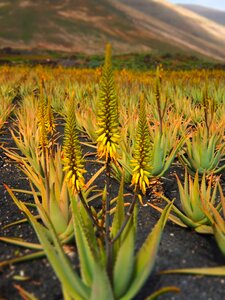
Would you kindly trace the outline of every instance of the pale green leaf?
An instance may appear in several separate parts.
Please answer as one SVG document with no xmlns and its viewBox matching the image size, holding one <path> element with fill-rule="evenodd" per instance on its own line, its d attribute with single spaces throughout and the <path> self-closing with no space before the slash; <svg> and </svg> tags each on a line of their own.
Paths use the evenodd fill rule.
<svg viewBox="0 0 225 300">
<path fill-rule="evenodd" d="M 127 292 L 120 300 L 127 300 L 131 299 L 135 296 L 142 286 L 148 277 L 154 265 L 155 260 L 163 229 L 166 222 L 171 209 L 173 203 L 167 205 L 162 214 L 160 218 L 150 234 L 148 236 L 145 242 L 141 248 L 138 252 L 136 258 L 136 262 L 133 279 Z"/>
</svg>

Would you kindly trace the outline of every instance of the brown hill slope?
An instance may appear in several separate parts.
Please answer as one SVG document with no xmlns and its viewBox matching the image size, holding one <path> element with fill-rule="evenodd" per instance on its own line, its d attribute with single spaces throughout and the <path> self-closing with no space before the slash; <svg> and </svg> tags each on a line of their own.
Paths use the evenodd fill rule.
<svg viewBox="0 0 225 300">
<path fill-rule="evenodd" d="M 69 0 L 62 1 L 56 0 L 39 0 L 35 1 L 27 0 L 5 0 L 0 2 L 0 41 L 2 47 L 10 46 L 17 48 L 40 48 L 56 50 L 72 51 L 88 53 L 97 53 L 101 52 L 106 41 L 111 41 L 116 52 L 129 52 L 151 50 L 164 51 L 181 50 L 186 52 L 190 51 L 223 60 L 225 60 L 225 28 L 193 13 L 186 9 L 172 5 L 162 0 L 155 1 L 145 0 Z"/>
<path fill-rule="evenodd" d="M 202 6 L 196 5 L 183 5 L 181 6 L 196 13 L 202 16 L 215 22 L 224 26 L 225 26 L 225 11 L 215 9 Z"/>
</svg>

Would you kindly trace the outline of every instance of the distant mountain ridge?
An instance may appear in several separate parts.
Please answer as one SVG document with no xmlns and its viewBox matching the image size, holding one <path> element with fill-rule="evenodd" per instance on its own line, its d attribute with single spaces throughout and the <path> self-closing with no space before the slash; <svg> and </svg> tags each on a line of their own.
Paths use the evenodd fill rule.
<svg viewBox="0 0 225 300">
<path fill-rule="evenodd" d="M 179 51 L 197 53 L 220 60 L 225 62 L 225 27 L 198 15 L 185 8 L 171 4 L 164 0 L 67 0 L 63 1 L 55 0 L 5 0 L 0 2 L 0 39 L 1 47 L 24 48 L 35 48 L 85 53 L 90 54 L 102 52 L 107 41 L 111 42 L 116 53 L 152 51 L 162 51 L 166 52 Z"/>
<path fill-rule="evenodd" d="M 181 6 L 194 12 L 215 22 L 224 26 L 225 26 L 225 11 L 221 10 L 219 10 L 202 6 L 198 5 L 181 5 Z"/>
</svg>

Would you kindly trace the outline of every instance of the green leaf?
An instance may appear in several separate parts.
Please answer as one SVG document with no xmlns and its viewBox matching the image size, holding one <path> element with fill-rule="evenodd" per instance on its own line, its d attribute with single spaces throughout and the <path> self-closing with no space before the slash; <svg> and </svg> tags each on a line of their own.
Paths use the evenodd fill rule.
<svg viewBox="0 0 225 300">
<path fill-rule="evenodd" d="M 68 225 L 65 218 L 64 217 L 58 202 L 55 196 L 55 194 L 54 187 L 52 187 L 50 192 L 49 207 L 49 216 L 57 233 L 58 234 L 62 234 L 67 229 L 67 225 Z"/>
<path fill-rule="evenodd" d="M 189 274 L 198 275 L 215 276 L 225 276 L 225 266 L 220 266 L 220 267 L 202 268 L 194 268 L 180 269 L 168 270 L 160 272 L 160 274 Z"/>
<path fill-rule="evenodd" d="M 93 284 L 91 290 L 91 297 L 86 300 L 115 300 L 111 287 L 111 284 L 105 270 L 97 263 L 99 262 L 95 262 L 94 273 L 94 279 Z"/>
<path fill-rule="evenodd" d="M 170 213 L 168 217 L 169 220 L 181 227 L 186 228 L 187 228 L 187 224 L 186 226 L 180 219 L 180 218 L 177 217 Z M 147 204 L 152 207 L 156 210 L 161 213 L 163 212 L 163 209 L 150 203 Z"/>
<path fill-rule="evenodd" d="M 167 286 L 169 287 L 165 287 L 158 290 L 144 300 L 154 300 L 158 298 L 160 296 L 164 294 L 172 292 L 177 293 L 181 292 L 180 291 L 180 289 L 174 286 Z"/>
<path fill-rule="evenodd" d="M 8 260 L 2 261 L 0 263 L 0 268 L 5 267 L 3 266 L 8 266 L 12 264 L 17 263 L 28 261 L 39 258 L 45 256 L 45 252 L 43 251 L 39 251 L 37 252 L 25 255 L 20 257 L 16 257 Z"/>
<path fill-rule="evenodd" d="M 89 299 L 90 293 L 90 289 L 83 283 L 70 264 L 60 244 L 57 236 L 53 227 L 43 209 L 40 205 L 39 209 L 44 216 L 45 214 L 45 219 L 48 223 L 49 233 L 45 227 L 38 223 L 34 217 L 23 203 L 24 202 L 19 201 L 9 188 L 6 186 L 7 189 L 14 201 L 18 206 L 26 215 L 33 227 L 49 261 L 51 265 L 62 284 L 67 290 L 72 297 L 77 300 L 83 300 Z M 51 245 L 53 240 L 54 245 L 55 246 Z"/>
<path fill-rule="evenodd" d="M 89 243 L 85 233 L 84 223 L 82 221 L 77 201 L 72 201 L 73 218 L 76 243 L 78 251 L 80 263 L 81 275 L 84 282 L 89 286 L 91 285 L 93 280 L 94 274 L 94 269 L 95 263 L 94 254 L 91 250 L 91 246 Z"/>
<path fill-rule="evenodd" d="M 136 258 L 136 263 L 134 272 L 134 278 L 130 285 L 130 287 L 127 292 L 120 300 L 126 300 L 131 299 L 135 296 L 142 286 L 148 277 L 153 267 L 157 253 L 158 248 L 160 241 L 162 232 L 166 221 L 170 212 L 173 202 L 166 206 L 160 218 L 150 234 L 148 236 L 145 242 L 141 248 L 138 252 Z"/>
<path fill-rule="evenodd" d="M 129 231 L 127 234 L 120 247 L 117 255 L 113 273 L 113 281 L 114 293 L 116 297 L 116 299 L 120 299 L 120 298 L 127 290 L 130 284 L 133 274 L 135 263 L 134 255 L 135 243 L 133 228 L 133 224 L 129 227 Z"/>
<path fill-rule="evenodd" d="M 0 237 L 0 241 L 8 243 L 15 245 L 16 245 L 27 248 L 32 249 L 38 250 L 42 249 L 42 245 L 34 243 L 28 242 L 25 241 L 19 238 L 13 237 Z"/>
<path fill-rule="evenodd" d="M 220 249 L 224 256 L 225 254 L 225 232 L 222 232 L 219 226 L 215 223 L 214 226 L 214 233 L 216 240 L 217 243 Z"/>
<path fill-rule="evenodd" d="M 201 234 L 213 234 L 213 228 L 211 226 L 205 225 L 201 225 L 197 227 L 196 226 L 195 231 Z"/>
<path fill-rule="evenodd" d="M 122 175 L 119 192 L 117 200 L 116 210 L 114 216 L 112 224 L 112 228 L 111 232 L 112 234 L 112 238 L 116 236 L 117 233 L 121 227 L 123 223 L 125 215 L 124 208 L 124 198 L 123 194 L 124 184 L 124 179 Z M 115 242 L 114 247 L 114 251 L 117 252 L 120 246 L 121 238 L 120 238 Z"/>
</svg>

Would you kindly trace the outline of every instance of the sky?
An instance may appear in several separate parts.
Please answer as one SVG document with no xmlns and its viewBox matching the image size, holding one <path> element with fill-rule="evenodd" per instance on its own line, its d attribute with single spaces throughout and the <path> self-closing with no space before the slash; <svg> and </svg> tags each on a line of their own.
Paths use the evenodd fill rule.
<svg viewBox="0 0 225 300">
<path fill-rule="evenodd" d="M 203 6 L 210 7 L 223 10 L 225 11 L 225 0 L 170 0 L 168 1 L 173 3 L 192 4 L 201 5 Z"/>
</svg>

